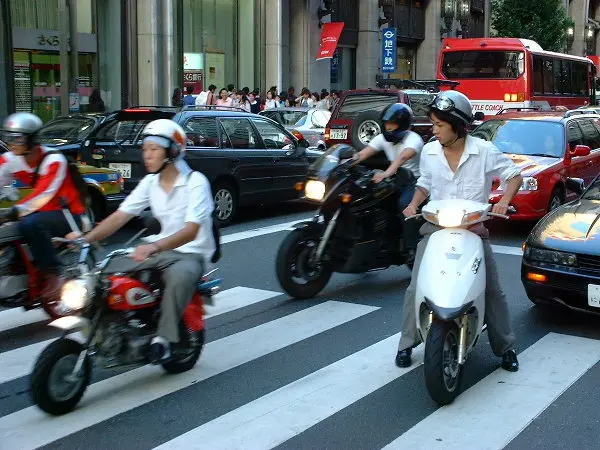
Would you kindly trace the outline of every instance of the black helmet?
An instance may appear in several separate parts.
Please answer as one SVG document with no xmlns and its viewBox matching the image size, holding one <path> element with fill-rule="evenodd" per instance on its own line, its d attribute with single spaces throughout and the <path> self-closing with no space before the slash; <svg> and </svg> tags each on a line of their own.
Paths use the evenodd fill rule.
<svg viewBox="0 0 600 450">
<path fill-rule="evenodd" d="M 380 118 L 382 122 L 390 121 L 394 121 L 399 127 L 398 131 L 407 131 L 411 126 L 413 122 L 414 115 L 412 109 L 407 105 L 403 103 L 396 103 L 390 105 L 383 110 Z"/>
</svg>

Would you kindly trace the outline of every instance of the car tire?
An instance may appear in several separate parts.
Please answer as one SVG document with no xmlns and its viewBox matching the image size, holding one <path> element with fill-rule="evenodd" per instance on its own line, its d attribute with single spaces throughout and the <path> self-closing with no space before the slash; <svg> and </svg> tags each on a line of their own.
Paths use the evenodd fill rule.
<svg viewBox="0 0 600 450">
<path fill-rule="evenodd" d="M 383 127 L 380 120 L 380 114 L 376 111 L 366 111 L 365 113 L 359 114 L 353 122 L 352 126 L 351 139 L 352 145 L 355 149 L 360 150 L 367 146 L 372 138 L 383 131 Z"/>
<path fill-rule="evenodd" d="M 564 202 L 564 197 L 562 193 L 562 191 L 559 187 L 555 187 L 551 193 L 548 205 L 547 212 L 549 212 L 561 206 Z"/>
<path fill-rule="evenodd" d="M 215 205 L 216 216 L 218 225 L 222 227 L 229 225 L 236 213 L 238 196 L 237 191 L 233 185 L 226 181 L 218 181 L 213 188 L 213 197 Z"/>
</svg>

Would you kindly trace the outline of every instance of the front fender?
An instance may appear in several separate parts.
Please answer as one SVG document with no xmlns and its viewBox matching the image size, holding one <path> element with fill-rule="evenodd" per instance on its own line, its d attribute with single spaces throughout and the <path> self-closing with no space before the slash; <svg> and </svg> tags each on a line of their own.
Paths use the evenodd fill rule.
<svg viewBox="0 0 600 450">
<path fill-rule="evenodd" d="M 323 232 L 325 228 L 325 224 L 321 223 L 318 223 L 314 221 L 303 221 L 305 222 L 300 222 L 292 226 L 292 229 L 313 229 L 322 233 Z"/>
<path fill-rule="evenodd" d="M 90 325 L 90 321 L 84 317 L 76 316 L 67 316 L 55 320 L 49 323 L 49 327 L 50 326 L 60 329 L 66 332 L 72 332 L 81 331 L 85 333 L 89 330 Z"/>
</svg>

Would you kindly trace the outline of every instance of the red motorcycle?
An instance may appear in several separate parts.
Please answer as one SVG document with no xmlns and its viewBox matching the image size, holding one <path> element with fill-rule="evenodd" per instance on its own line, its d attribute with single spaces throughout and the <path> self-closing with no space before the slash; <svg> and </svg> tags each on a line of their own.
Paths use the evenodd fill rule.
<svg viewBox="0 0 600 450">
<path fill-rule="evenodd" d="M 6 219 L 10 213 L 10 208 L 0 208 L 0 306 L 10 308 L 22 308 L 28 310 L 40 307 L 54 320 L 74 313 L 68 309 L 57 298 L 46 302 L 40 299 L 42 286 L 40 274 L 36 267 L 29 249 L 18 230 L 18 222 Z M 63 243 L 57 242 L 57 253 L 63 269 L 63 275 L 69 280 L 89 271 L 94 264 L 94 256 L 91 249 L 87 249 L 84 256 Z M 73 231 L 79 230 L 68 208 L 64 208 L 63 211 Z M 5 187 L 0 193 L 0 201 L 6 199 L 15 201 L 13 191 L 7 191 Z"/>
<path fill-rule="evenodd" d="M 103 272 L 113 258 L 130 254 L 135 249 L 131 248 L 112 252 L 92 270 L 69 282 L 64 286 L 61 300 L 66 308 L 78 310 L 79 314 L 52 321 L 50 325 L 63 330 L 63 336 L 47 346 L 36 361 L 30 381 L 30 391 L 34 402 L 46 413 L 60 415 L 70 412 L 81 399 L 90 381 L 93 358 L 104 368 L 143 365 L 150 363 L 150 341 L 156 334 L 164 285 L 159 269 L 148 269 L 126 274 L 110 275 Z M 172 346 L 170 359 L 160 364 L 167 373 L 181 373 L 193 368 L 200 356 L 205 341 L 204 316 L 204 303 L 212 304 L 212 297 L 218 290 L 221 279 L 208 279 L 214 270 L 199 280 L 196 292 L 185 310 L 180 323 L 180 342 Z M 86 342 L 81 343 L 66 335 L 81 330 Z M 87 243 L 80 241 L 70 241 L 85 249 L 89 247 Z M 141 234 L 143 230 L 128 242 L 131 242 Z"/>
</svg>

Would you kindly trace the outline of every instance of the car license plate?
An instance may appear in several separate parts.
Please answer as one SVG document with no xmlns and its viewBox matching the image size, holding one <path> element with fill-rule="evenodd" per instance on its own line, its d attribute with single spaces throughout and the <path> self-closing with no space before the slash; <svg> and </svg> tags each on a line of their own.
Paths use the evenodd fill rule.
<svg viewBox="0 0 600 450">
<path fill-rule="evenodd" d="M 109 168 L 120 172 L 123 178 L 127 178 L 125 179 L 131 178 L 131 164 L 123 163 L 109 163 Z"/>
<path fill-rule="evenodd" d="M 588 284 L 588 305 L 593 307 L 600 308 L 600 285 Z"/>
<path fill-rule="evenodd" d="M 346 140 L 347 138 L 348 130 L 342 129 L 331 129 L 330 132 L 330 139 L 341 140 Z"/>
</svg>

